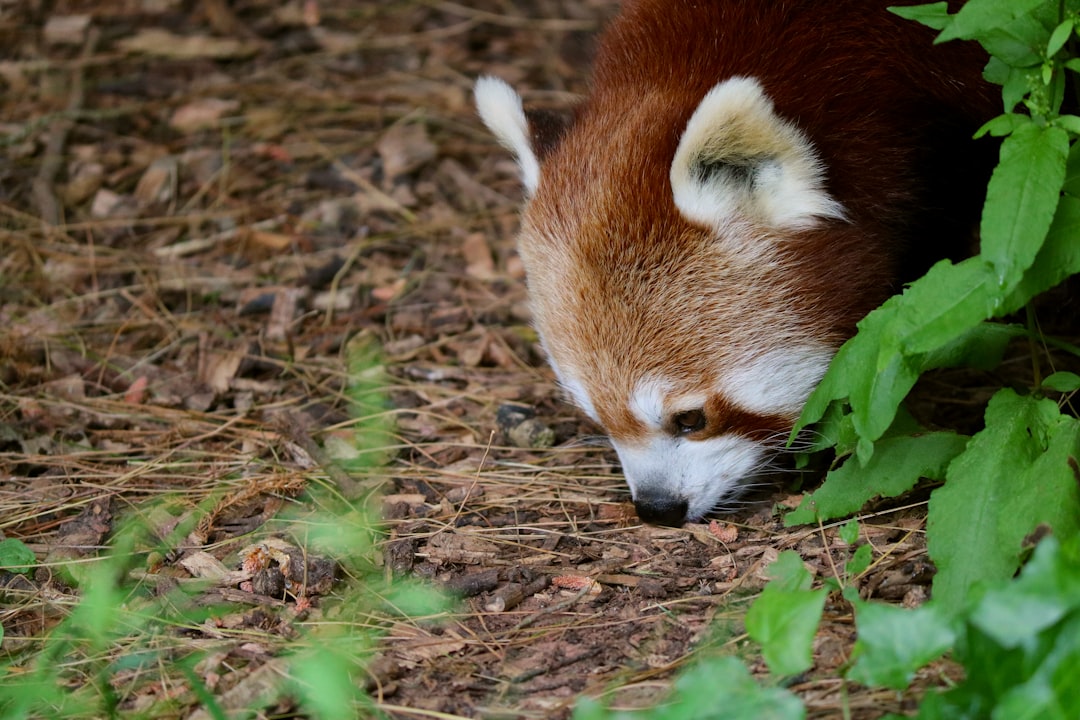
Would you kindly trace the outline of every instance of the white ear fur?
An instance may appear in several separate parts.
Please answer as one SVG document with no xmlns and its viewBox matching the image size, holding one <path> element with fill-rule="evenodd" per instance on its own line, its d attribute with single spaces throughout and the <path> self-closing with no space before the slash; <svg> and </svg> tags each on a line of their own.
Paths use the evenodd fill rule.
<svg viewBox="0 0 1080 720">
<path fill-rule="evenodd" d="M 488 76 L 477 80 L 474 91 L 476 106 L 483 121 L 496 137 L 501 145 L 513 152 L 521 170 L 523 185 L 530 196 L 535 192 L 539 178 L 539 162 L 531 144 L 528 124 L 520 96 L 505 82 L 500 79 Z"/>
<path fill-rule="evenodd" d="M 718 229 L 734 221 L 749 220 L 777 229 L 803 229 L 814 226 L 823 218 L 843 219 L 845 210 L 824 189 L 824 170 L 809 140 L 794 126 L 778 116 L 760 84 L 752 78 L 734 77 L 718 84 L 707 93 L 689 120 L 673 160 L 670 176 L 676 206 L 687 218 Z"/>
</svg>

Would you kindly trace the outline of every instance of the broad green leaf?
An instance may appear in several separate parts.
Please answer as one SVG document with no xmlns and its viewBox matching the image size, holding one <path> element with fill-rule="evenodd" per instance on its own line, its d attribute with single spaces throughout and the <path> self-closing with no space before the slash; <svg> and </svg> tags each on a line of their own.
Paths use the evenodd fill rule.
<svg viewBox="0 0 1080 720">
<path fill-rule="evenodd" d="M 805 566 L 801 557 L 797 552 L 790 550 L 781 551 L 776 560 L 771 563 L 767 569 L 767 575 L 770 580 L 769 585 L 778 590 L 789 591 L 795 591 L 808 590 L 811 586 L 813 578 Z"/>
<path fill-rule="evenodd" d="M 876 602 L 855 601 L 854 605 L 857 635 L 853 653 L 857 660 L 848 673 L 848 679 L 869 686 L 884 686 L 898 690 L 906 689 L 917 670 L 944 654 L 953 645 L 955 633 L 948 618 L 932 604 L 911 610 Z"/>
<path fill-rule="evenodd" d="M 613 720 L 617 717 L 628 717 L 627 713 L 614 714 L 594 699 L 586 696 L 579 699 L 574 709 L 572 720 Z"/>
<path fill-rule="evenodd" d="M 949 24 L 938 37 L 938 43 L 957 38 L 968 39 L 977 39 L 986 32 L 995 30 L 1005 25 L 1011 20 L 1023 14 L 1029 13 L 1042 4 L 1045 0 L 969 0 L 951 20 Z"/>
<path fill-rule="evenodd" d="M 1019 478 L 1019 494 L 1001 511 L 1002 519 L 1001 535 L 1004 542 L 1020 547 L 1027 535 L 1043 524 L 1064 538 L 1080 533 L 1080 487 L 1074 465 L 1080 454 L 1080 420 L 1058 412 L 1045 425 L 1045 449 L 1031 464 L 1024 468 Z M 1056 408 L 1055 401 L 1045 399 L 1038 401 L 1047 416 L 1051 415 L 1051 408 Z"/>
<path fill-rule="evenodd" d="M 34 552 L 20 540 L 13 538 L 8 538 L 0 541 L 0 568 L 11 572 L 30 575 L 36 562 L 36 557 Z"/>
<path fill-rule="evenodd" d="M 810 591 L 812 577 L 797 552 L 788 550 L 780 553 L 777 559 L 767 568 L 770 581 L 749 610 L 745 621 L 748 635 L 762 646 L 762 653 L 772 672 L 781 675 L 792 675 L 806 670 L 812 663 L 812 645 L 827 594 L 824 590 Z"/>
<path fill-rule="evenodd" d="M 1073 392 L 1080 389 L 1080 375 L 1065 371 L 1060 371 L 1048 376 L 1042 383 L 1042 387 L 1055 391 L 1062 392 Z"/>
<path fill-rule="evenodd" d="M 996 366 L 1007 343 L 1019 331 L 1011 326 L 983 323 L 974 327 L 932 352 L 911 357 L 902 356 L 895 337 L 887 335 L 902 323 L 898 319 L 904 312 L 897 307 L 912 300 L 906 295 L 893 297 L 859 323 L 859 333 L 841 347 L 822 380 L 809 399 L 793 433 L 820 419 L 834 401 L 846 400 L 850 403 L 852 428 L 860 439 L 856 447 L 860 461 L 866 464 L 873 455 L 873 443 L 891 427 L 900 404 L 924 370 L 965 365 L 987 368 Z"/>
<path fill-rule="evenodd" d="M 920 709 L 919 720 L 958 720 L 962 718 L 989 718 L 993 720 L 1071 720 L 1080 716 L 1080 685 L 1076 681 L 1076 670 L 1080 665 L 1080 535 L 1060 544 L 1057 535 L 1043 538 L 1017 579 L 1006 582 L 987 592 L 973 609 L 968 619 L 957 626 L 958 633 L 952 657 L 964 665 L 966 678 L 949 692 L 928 694 Z"/>
<path fill-rule="evenodd" d="M 1013 339 L 1026 336 L 1026 327 L 989 322 L 980 324 L 948 343 L 923 355 L 922 365 L 924 369 L 933 369 L 951 367 L 968 367 L 986 370 L 992 370 L 1000 365 L 1007 345 Z"/>
<path fill-rule="evenodd" d="M 721 716 L 726 720 L 805 720 L 805 709 L 798 698 L 783 688 L 760 686 L 737 658 L 728 656 L 711 659 L 694 665 L 680 675 L 667 698 L 655 708 L 639 711 L 610 711 L 591 698 L 583 698 L 576 705 L 572 720 L 714 720 Z"/>
<path fill-rule="evenodd" d="M 1004 648 L 1013 649 L 1034 641 L 1038 633 L 1062 619 L 1069 608 L 1056 597 L 1045 597 L 990 590 L 979 604 L 970 621 Z"/>
<path fill-rule="evenodd" d="M 825 521 L 855 513 L 874 497 L 895 497 L 911 489 L 921 478 L 942 479 L 950 462 L 963 451 L 968 439 L 950 432 L 931 432 L 918 435 L 885 438 L 876 442 L 874 455 L 864 466 L 854 457 L 850 458 L 840 467 L 830 472 L 820 488 L 804 498 L 800 506 L 783 518 L 785 526 Z"/>
<path fill-rule="evenodd" d="M 672 698 L 668 704 L 645 715 L 653 720 L 714 720 L 721 713 L 725 720 L 802 720 L 805 716 L 805 710 L 800 700 L 785 689 L 759 685 L 744 665 L 735 657 L 722 657 L 695 665 L 675 682 Z M 624 717 L 644 719 L 641 713 L 632 713 Z"/>
<path fill-rule="evenodd" d="M 978 39 L 980 44 L 995 58 L 1015 68 L 1027 68 L 1039 64 L 1043 58 L 1043 51 L 1048 41 L 1049 32 L 1035 17 L 1023 15 L 999 27 L 987 29 L 981 33 Z"/>
<path fill-rule="evenodd" d="M 435 615 L 450 610 L 452 606 L 452 599 L 430 586 L 404 580 L 399 580 L 392 584 L 385 594 L 385 599 L 394 612 L 407 617 L 423 617 Z"/>
<path fill-rule="evenodd" d="M 1080 717 L 1080 697 L 1075 679 L 1080 639 L 1080 538 L 1074 534 L 1068 542 L 1060 543 L 1055 535 L 1043 538 L 1017 579 L 988 592 L 973 610 L 965 633 L 957 644 L 955 656 L 964 663 L 968 671 L 968 679 L 965 684 L 946 696 L 956 708 L 971 707 L 975 702 L 994 712 L 983 713 L 997 720 L 1060 718 Z"/>
<path fill-rule="evenodd" d="M 1015 312 L 1024 306 L 1031 298 L 1054 287 L 1071 275 L 1080 272 L 1080 227 L 1080 198 L 1065 194 L 1061 199 L 1045 242 L 1034 262 L 1012 293 L 1003 303 L 1002 312 Z"/>
<path fill-rule="evenodd" d="M 750 637 L 762 646 L 762 654 L 772 673 L 781 676 L 796 675 L 810 668 L 813 663 L 812 654 L 813 642 L 821 617 L 827 595 L 826 590 L 783 590 L 770 583 L 750 608 L 745 618 L 746 630 Z"/>
<path fill-rule="evenodd" d="M 947 472 L 945 485 L 932 493 L 928 519 L 928 551 L 939 569 L 933 585 L 934 598 L 952 612 L 960 611 L 983 584 L 1009 579 L 1018 567 L 1022 540 L 1042 521 L 1070 530 L 1076 528 L 1077 490 L 1068 461 L 1068 452 L 1077 453 L 1078 434 L 1075 420 L 1061 416 L 1054 401 L 1023 397 L 1005 388 L 993 396 L 986 410 L 985 428 L 970 440 L 964 452 L 953 460 Z"/>
<path fill-rule="evenodd" d="M 1057 632 L 1053 648 L 1024 683 L 1013 688 L 1002 697 L 992 715 L 993 720 L 1074 720 L 1080 716 L 1080 683 L 1076 682 L 1077 668 L 1080 668 L 1080 615 Z"/>
<path fill-rule="evenodd" d="M 296 655 L 289 668 L 294 690 L 301 699 L 301 704 L 315 717 L 331 720 L 350 720 L 357 716 L 353 705 L 360 692 L 351 674 L 352 667 L 350 662 L 333 642 Z"/>
<path fill-rule="evenodd" d="M 948 344 L 985 320 L 993 317 L 1002 297 L 992 268 L 979 257 L 973 257 L 956 264 L 945 261 L 937 263 L 926 274 L 907 289 L 891 326 L 885 330 L 896 337 L 896 343 L 908 357 L 933 351 Z"/>
<path fill-rule="evenodd" d="M 1065 175 L 1069 144 L 1068 133 L 1059 127 L 1030 125 L 1018 127 L 1002 144 L 999 163 L 993 173 L 988 186 L 981 226 L 981 255 L 994 266 L 999 283 L 1010 288 L 1017 283 L 1034 260 L 1053 221 Z"/>
</svg>

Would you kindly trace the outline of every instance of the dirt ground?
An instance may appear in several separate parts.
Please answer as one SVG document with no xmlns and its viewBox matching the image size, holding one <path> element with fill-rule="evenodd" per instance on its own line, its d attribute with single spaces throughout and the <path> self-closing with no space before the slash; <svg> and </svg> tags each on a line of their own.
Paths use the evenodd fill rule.
<svg viewBox="0 0 1080 720">
<path fill-rule="evenodd" d="M 763 568 L 783 549 L 796 549 L 819 578 L 839 576 L 866 596 L 914 606 L 925 599 L 932 572 L 923 541 L 925 492 L 866 514 L 860 542 L 872 544 L 875 562 L 857 579 L 841 576 L 849 550 L 832 528 L 783 529 L 777 508 L 798 504 L 797 475 L 767 489 L 718 522 L 676 529 L 641 526 L 600 431 L 562 400 L 530 327 L 521 267 L 513 242 L 521 196 L 514 163 L 481 126 L 471 106 L 471 82 L 485 72 L 510 80 L 534 107 L 565 110 L 582 90 L 595 32 L 615 8 L 611 0 L 400 0 L 236 0 L 0 0 L 0 248 L 0 531 L 31 546 L 42 566 L 29 578 L 5 576 L 3 663 L 14 668 L 78 596 L 52 569 L 63 560 L 91 556 L 108 540 L 119 517 L 167 494 L 210 509 L 190 534 L 146 573 L 179 581 L 204 575 L 206 563 L 241 572 L 245 546 L 277 538 L 279 553 L 302 544 L 302 534 L 274 520 L 283 508 L 308 502 L 306 489 L 341 477 L 328 466 L 350 439 L 347 357 L 357 337 L 382 343 L 396 432 L 390 464 L 363 476 L 364 487 L 384 493 L 385 533 L 379 555 L 387 575 L 423 578 L 462 597 L 457 609 L 436 622 L 387 621 L 369 683 L 376 705 L 394 718 L 566 718 L 582 692 L 628 708 L 657 703 L 679 669 L 702 652 L 738 652 L 763 677 L 767 672 L 743 634 L 740 617 L 765 582 Z M 343 580 L 300 588 L 255 582 L 251 572 L 219 581 L 215 591 L 240 607 L 241 622 L 262 627 L 257 650 L 242 638 L 197 629 L 184 635 L 192 643 L 213 643 L 220 661 L 203 676 L 221 700 L 279 654 L 292 630 L 319 616 Z M 814 717 L 872 718 L 913 708 L 917 699 L 845 685 L 835 673 L 848 659 L 853 640 L 850 606 L 834 594 L 815 645 L 815 668 L 790 684 Z M 159 708 L 155 717 L 199 717 L 199 699 L 181 678 L 172 685 L 149 669 L 121 687 L 120 711 Z M 916 685 L 944 684 L 952 669 L 941 664 Z M 267 716 L 290 717 L 289 702 L 279 699 Z"/>
</svg>

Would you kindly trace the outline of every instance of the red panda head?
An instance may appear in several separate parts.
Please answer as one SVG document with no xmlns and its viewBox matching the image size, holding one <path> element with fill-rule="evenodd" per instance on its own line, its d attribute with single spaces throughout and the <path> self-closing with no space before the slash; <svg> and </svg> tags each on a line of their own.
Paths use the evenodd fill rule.
<svg viewBox="0 0 1080 720">
<path fill-rule="evenodd" d="M 639 515 L 646 521 L 674 524 L 701 518 L 769 464 L 841 342 L 851 333 L 855 320 L 882 298 L 876 289 L 868 302 L 864 269 L 880 263 L 825 188 L 823 167 L 807 136 L 779 115 L 759 82 L 734 76 L 686 104 L 658 94 L 630 106 L 596 92 L 558 143 L 541 157 L 518 95 L 502 81 L 485 77 L 476 84 L 477 106 L 484 122 L 517 157 L 528 197 L 518 245 L 526 268 L 535 323 L 558 379 L 574 402 L 606 429 L 617 451 Z M 862 263 L 854 280 L 844 262 Z"/>
</svg>

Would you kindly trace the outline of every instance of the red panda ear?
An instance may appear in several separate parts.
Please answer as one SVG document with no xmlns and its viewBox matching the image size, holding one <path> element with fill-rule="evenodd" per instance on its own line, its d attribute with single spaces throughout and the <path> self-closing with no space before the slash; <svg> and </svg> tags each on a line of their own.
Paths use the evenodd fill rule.
<svg viewBox="0 0 1080 720">
<path fill-rule="evenodd" d="M 493 77 L 483 77 L 477 80 L 474 91 L 476 105 L 482 120 L 496 137 L 500 144 L 514 153 L 522 174 L 522 181 L 527 193 L 531 195 L 535 192 L 539 179 L 539 161 L 531 140 L 530 127 L 523 108 L 520 96 L 504 81 Z"/>
<path fill-rule="evenodd" d="M 539 160 L 543 162 L 559 143 L 573 121 L 572 113 L 540 109 L 526 109 L 525 113 L 533 147 Z"/>
<path fill-rule="evenodd" d="M 690 118 L 675 154 L 670 174 L 675 204 L 685 217 L 718 230 L 730 224 L 748 221 L 778 230 L 809 228 L 826 218 L 844 218 L 843 208 L 824 190 L 824 170 L 811 144 L 800 130 L 777 115 L 771 102 L 758 81 L 736 76 L 711 88 Z"/>
</svg>

